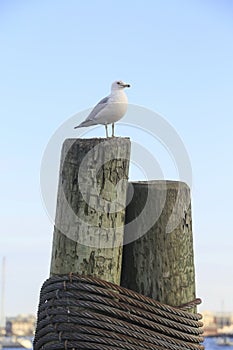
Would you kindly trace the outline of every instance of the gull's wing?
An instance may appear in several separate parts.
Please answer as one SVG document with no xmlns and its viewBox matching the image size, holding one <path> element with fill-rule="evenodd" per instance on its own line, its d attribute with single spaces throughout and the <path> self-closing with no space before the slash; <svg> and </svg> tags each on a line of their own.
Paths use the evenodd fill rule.
<svg viewBox="0 0 233 350">
<path fill-rule="evenodd" d="M 104 98 L 98 102 L 98 103 L 93 109 L 88 116 L 85 121 L 87 121 L 94 120 L 97 115 L 107 104 L 110 97 L 111 96 L 108 96 Z"/>
<path fill-rule="evenodd" d="M 93 109 L 85 120 L 85 121 L 80 124 L 74 128 L 91 126 L 92 125 L 98 124 L 97 120 L 95 120 L 95 118 L 101 110 L 103 110 L 107 104 L 110 97 L 111 96 L 107 96 L 98 102 L 98 103 Z"/>
</svg>

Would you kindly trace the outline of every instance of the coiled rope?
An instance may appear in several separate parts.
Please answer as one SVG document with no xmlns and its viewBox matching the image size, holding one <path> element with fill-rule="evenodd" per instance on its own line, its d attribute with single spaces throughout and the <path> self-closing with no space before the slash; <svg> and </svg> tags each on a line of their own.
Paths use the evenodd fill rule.
<svg viewBox="0 0 233 350">
<path fill-rule="evenodd" d="M 54 276 L 45 281 L 41 289 L 36 332 L 34 342 L 34 350 L 76 350 L 80 349 L 101 350 L 114 350 L 118 349 L 139 350 L 147 349 L 154 350 L 203 349 L 201 314 L 188 312 L 187 310 L 200 303 L 200 298 L 178 307 L 173 307 L 159 302 L 117 285 L 92 277 L 71 274 Z"/>
</svg>

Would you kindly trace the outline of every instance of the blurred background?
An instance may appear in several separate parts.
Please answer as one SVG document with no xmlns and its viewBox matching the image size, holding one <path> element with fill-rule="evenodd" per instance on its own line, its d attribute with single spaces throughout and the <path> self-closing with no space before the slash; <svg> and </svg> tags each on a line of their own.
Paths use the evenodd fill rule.
<svg viewBox="0 0 233 350">
<path fill-rule="evenodd" d="M 109 93 L 111 83 L 117 79 L 122 79 L 133 85 L 127 92 L 129 103 L 145 107 L 162 115 L 172 126 L 183 141 L 191 161 L 193 178 L 192 188 L 193 226 L 195 251 L 197 294 L 203 301 L 200 310 L 225 311 L 233 312 L 232 207 L 233 190 L 232 183 L 233 168 L 232 155 L 233 144 L 232 131 L 233 106 L 232 102 L 233 84 L 233 4 L 231 0 L 186 0 L 144 1 L 70 1 L 53 0 L 30 1 L 0 0 L 0 95 L 1 135 L 0 139 L 1 167 L 0 195 L 1 201 L 0 263 L 5 258 L 5 314 L 9 316 L 25 313 L 36 313 L 40 287 L 49 274 L 53 224 L 47 214 L 41 197 L 40 182 L 41 160 L 48 143 L 57 128 L 73 115 L 92 106 Z M 166 178 L 175 179 L 174 168 L 161 165 Z M 88 130 L 90 136 L 105 136 L 103 127 L 94 132 Z M 128 134 L 124 129 L 116 127 L 116 134 Z M 134 132 L 127 135 L 134 139 Z"/>
</svg>

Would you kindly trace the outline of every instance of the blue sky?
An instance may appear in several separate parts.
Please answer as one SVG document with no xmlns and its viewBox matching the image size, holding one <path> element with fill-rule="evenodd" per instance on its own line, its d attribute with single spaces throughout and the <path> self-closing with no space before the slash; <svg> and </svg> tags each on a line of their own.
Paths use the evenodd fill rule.
<svg viewBox="0 0 233 350">
<path fill-rule="evenodd" d="M 109 92 L 110 84 L 117 79 L 123 79 L 133 85 L 127 92 L 130 103 L 161 113 L 181 137 L 191 160 L 193 175 L 192 197 L 197 289 L 197 295 L 203 299 L 202 309 L 220 310 L 223 303 L 226 310 L 233 311 L 232 208 L 233 189 L 231 184 L 233 175 L 232 154 L 233 107 L 232 103 L 233 83 L 233 3 L 229 0 L 201 0 L 110 1 L 70 1 L 52 0 L 31 1 L 1 0 L 0 5 L 0 95 L 1 135 L 0 142 L 1 164 L 1 209 L 0 213 L 1 227 L 0 258 L 7 256 L 6 313 L 10 315 L 37 311 L 38 291 L 43 281 L 48 277 L 50 260 L 53 227 L 45 211 L 40 192 L 40 170 L 43 154 L 50 139 L 58 127 L 76 113 L 90 107 Z M 173 178 L 173 172 L 165 168 L 167 178 Z"/>
</svg>

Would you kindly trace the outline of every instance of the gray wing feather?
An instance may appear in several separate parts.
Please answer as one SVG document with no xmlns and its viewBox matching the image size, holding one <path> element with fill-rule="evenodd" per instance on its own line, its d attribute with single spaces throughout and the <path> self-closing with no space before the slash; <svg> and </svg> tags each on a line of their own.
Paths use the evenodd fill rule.
<svg viewBox="0 0 233 350">
<path fill-rule="evenodd" d="M 98 102 L 98 103 L 93 109 L 88 116 L 85 121 L 93 120 L 96 116 L 106 105 L 109 99 L 109 96 L 108 96 L 104 98 Z"/>
<path fill-rule="evenodd" d="M 100 111 L 105 107 L 110 97 L 108 96 L 98 102 L 98 103 L 93 109 L 88 116 L 82 123 L 75 127 L 76 128 L 88 126 L 94 125 L 99 123 L 96 121 L 95 123 L 95 118 Z"/>
</svg>

